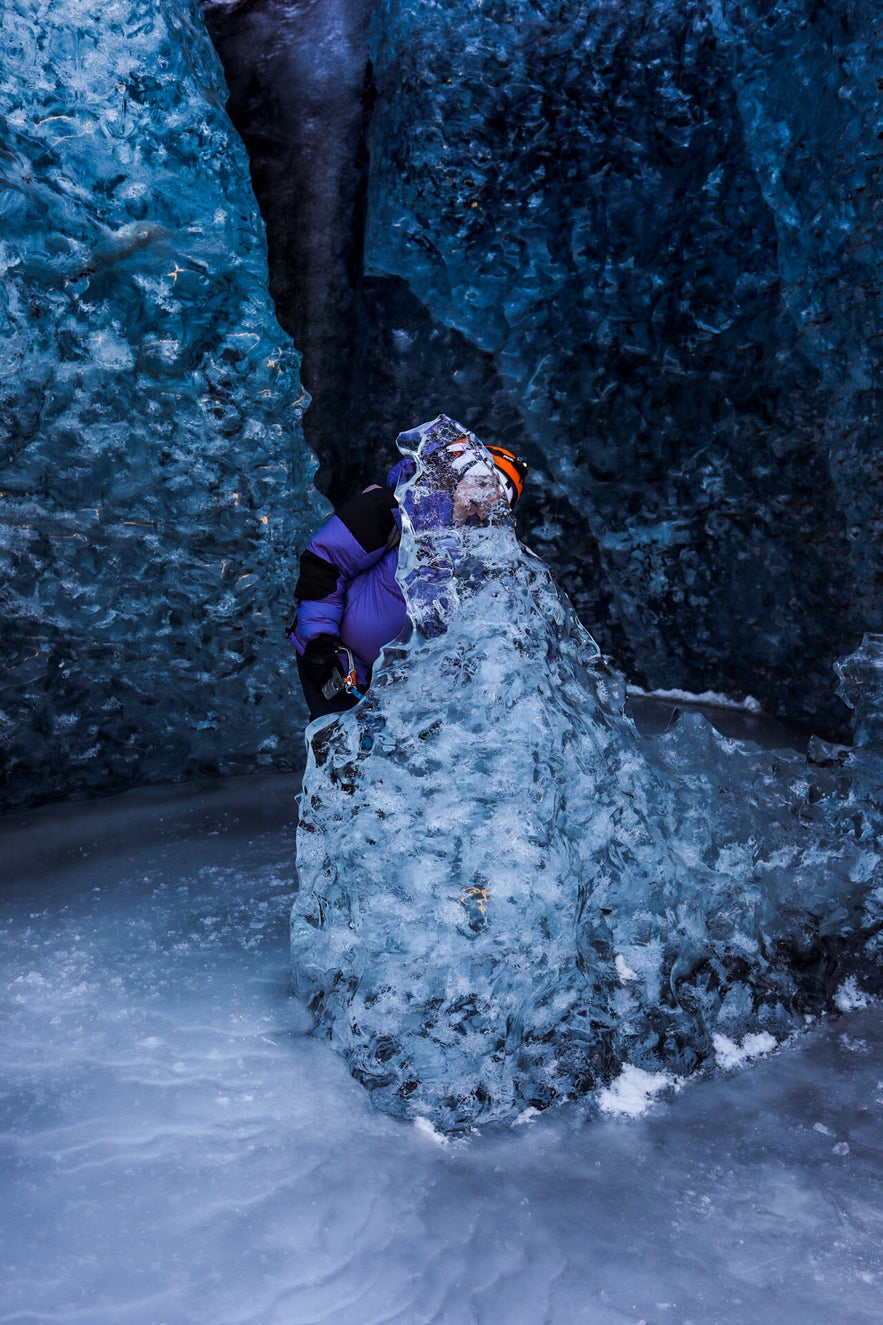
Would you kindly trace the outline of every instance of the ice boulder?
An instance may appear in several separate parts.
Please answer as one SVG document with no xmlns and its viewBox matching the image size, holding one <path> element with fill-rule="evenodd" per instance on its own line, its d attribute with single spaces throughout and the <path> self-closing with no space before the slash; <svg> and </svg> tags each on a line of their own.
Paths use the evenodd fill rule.
<svg viewBox="0 0 883 1325">
<path fill-rule="evenodd" d="M 479 525 L 455 523 L 450 440 L 466 432 L 443 418 L 403 436 L 417 463 L 417 474 L 397 491 L 406 516 L 399 571 L 414 626 L 410 640 L 388 647 L 370 694 L 355 710 L 311 725 L 297 844 L 298 889 L 291 926 L 293 984 L 327 1036 L 384 1110 L 428 1119 L 443 1131 L 508 1118 L 603 1085 L 625 1063 L 642 1070 L 684 1073 L 714 1056 L 714 1038 L 764 1034 L 779 1042 L 826 1002 L 823 966 L 834 940 L 868 936 L 870 896 L 880 868 L 880 811 L 871 796 L 842 842 L 824 796 L 840 806 L 838 787 L 815 792 L 805 761 L 726 743 L 701 719 L 656 742 L 644 741 L 623 711 L 624 690 L 541 561 L 520 544 L 504 501 Z"/>
</svg>

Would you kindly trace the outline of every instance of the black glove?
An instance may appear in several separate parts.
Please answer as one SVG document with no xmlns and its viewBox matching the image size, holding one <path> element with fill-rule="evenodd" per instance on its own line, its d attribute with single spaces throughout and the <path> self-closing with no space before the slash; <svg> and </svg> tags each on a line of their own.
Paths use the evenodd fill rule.
<svg viewBox="0 0 883 1325">
<path fill-rule="evenodd" d="M 347 648 L 339 637 L 328 634 L 321 634 L 307 641 L 302 658 L 303 669 L 309 679 L 319 690 L 336 670 L 341 676 L 345 674 L 345 665 L 337 651 Z"/>
</svg>

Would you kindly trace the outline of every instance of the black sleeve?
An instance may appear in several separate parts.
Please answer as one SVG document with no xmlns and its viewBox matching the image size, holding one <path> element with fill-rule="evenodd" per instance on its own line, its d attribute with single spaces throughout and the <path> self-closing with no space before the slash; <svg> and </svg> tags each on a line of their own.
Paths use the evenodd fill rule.
<svg viewBox="0 0 883 1325">
<path fill-rule="evenodd" d="M 299 577 L 295 587 L 295 599 L 299 601 L 322 600 L 334 592 L 339 574 L 338 569 L 329 562 L 307 548 L 300 557 Z"/>
<path fill-rule="evenodd" d="M 396 526 L 393 513 L 398 508 L 393 490 L 386 487 L 374 487 L 361 493 L 341 507 L 337 514 L 342 523 L 346 526 L 366 552 L 374 552 L 384 547 L 390 540 Z"/>
</svg>

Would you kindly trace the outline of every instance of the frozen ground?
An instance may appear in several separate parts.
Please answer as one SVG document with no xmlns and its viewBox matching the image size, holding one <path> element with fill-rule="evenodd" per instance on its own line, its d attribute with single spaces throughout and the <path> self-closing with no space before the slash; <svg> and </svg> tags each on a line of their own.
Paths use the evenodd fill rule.
<svg viewBox="0 0 883 1325">
<path fill-rule="evenodd" d="M 630 1322 L 879 1322 L 883 1269 L 883 1039 L 877 1007 L 858 1008 L 813 1029 L 785 1050 L 656 1099 L 642 1116 L 589 1117 L 576 1106 L 451 1144 L 374 1110 L 335 1052 L 307 1036 L 308 1018 L 289 993 L 288 956 L 296 782 L 286 777 L 261 777 L 131 793 L 101 802 L 47 809 L 1 821 L 3 1016 L 0 1034 L 3 1116 L 1 1325 L 48 1321 L 94 1325 L 372 1324 L 522 1325 Z M 640 1103 L 639 1081 L 610 1100 Z"/>
</svg>

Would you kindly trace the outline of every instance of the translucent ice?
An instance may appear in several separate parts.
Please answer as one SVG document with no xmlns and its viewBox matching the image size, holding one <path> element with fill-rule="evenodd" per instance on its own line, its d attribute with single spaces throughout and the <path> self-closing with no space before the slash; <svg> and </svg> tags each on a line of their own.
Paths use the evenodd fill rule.
<svg viewBox="0 0 883 1325">
<path fill-rule="evenodd" d="M 836 664 L 836 670 L 840 678 L 839 693 L 853 713 L 853 735 L 855 743 L 861 747 L 870 744 L 883 745 L 883 635 L 871 635 L 864 636 L 861 646 L 849 656 Z"/>
<path fill-rule="evenodd" d="M 780 1042 L 826 1004 L 844 964 L 875 975 L 881 904 L 881 752 L 870 744 L 840 761 L 769 752 L 723 739 L 700 717 L 683 720 L 667 737 L 645 741 L 622 711 L 623 689 L 540 560 L 519 544 L 504 502 L 485 528 L 450 525 L 450 465 L 438 444 L 447 420 L 405 436 L 422 462 L 416 478 L 398 494 L 409 517 L 399 568 L 416 631 L 408 645 L 389 647 L 369 698 L 346 716 L 313 724 L 298 835 L 299 891 L 292 914 L 293 983 L 320 1025 L 383 1109 L 427 1118 L 443 1130 L 516 1115 L 606 1083 L 625 1065 L 650 1073 L 690 1071 L 715 1055 L 715 1044 Z"/>
<path fill-rule="evenodd" d="M 195 0 L 128 0 L 103 6 L 11 0 L 0 11 L 0 464 L 0 581 L 3 585 L 0 726 L 4 755 L 2 786 L 7 804 L 148 780 L 251 767 L 278 756 L 291 715 L 289 649 L 283 637 L 293 555 L 316 516 L 312 460 L 301 439 L 297 354 L 277 324 L 267 291 L 264 236 L 250 186 L 247 160 L 223 110 L 225 86 Z"/>
</svg>

